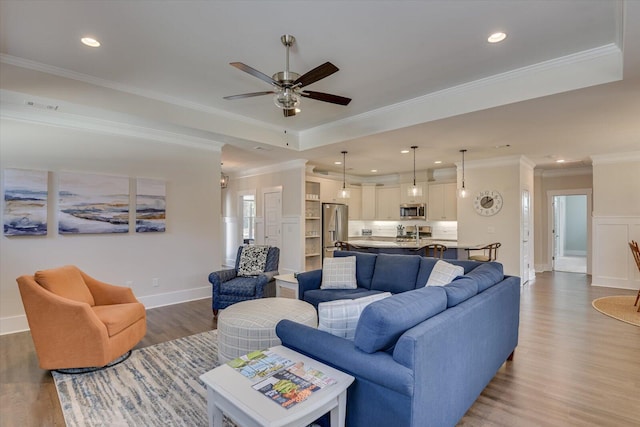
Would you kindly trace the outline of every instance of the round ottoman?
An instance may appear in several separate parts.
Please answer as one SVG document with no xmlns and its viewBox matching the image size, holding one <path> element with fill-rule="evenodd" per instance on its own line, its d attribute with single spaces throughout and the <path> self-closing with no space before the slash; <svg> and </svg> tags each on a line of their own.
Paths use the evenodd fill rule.
<svg viewBox="0 0 640 427">
<path fill-rule="evenodd" d="M 285 298 L 263 298 L 236 303 L 221 311 L 218 317 L 217 331 L 218 339 L 218 357 L 219 363 L 225 363 L 235 358 L 256 350 L 264 349 L 281 344 L 280 339 L 276 336 L 275 327 L 280 320 L 286 319 L 317 328 L 317 314 L 313 305 L 300 300 Z"/>
</svg>

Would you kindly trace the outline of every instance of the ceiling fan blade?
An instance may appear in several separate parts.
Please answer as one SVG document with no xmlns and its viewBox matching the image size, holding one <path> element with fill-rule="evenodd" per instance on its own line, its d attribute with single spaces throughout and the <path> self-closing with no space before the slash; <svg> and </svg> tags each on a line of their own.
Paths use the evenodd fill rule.
<svg viewBox="0 0 640 427">
<path fill-rule="evenodd" d="M 326 62 L 299 77 L 294 83 L 294 86 L 297 85 L 300 87 L 306 86 L 322 79 L 340 70 L 336 66 L 329 62 Z"/>
<path fill-rule="evenodd" d="M 299 93 L 301 96 L 321 101 L 342 105 L 348 105 L 352 99 L 336 95 L 319 92 L 311 91 L 303 91 Z"/>
<path fill-rule="evenodd" d="M 283 109 L 284 118 L 285 117 L 289 117 L 294 116 L 297 114 L 295 109 Z"/>
<path fill-rule="evenodd" d="M 280 83 L 263 73 L 247 65 L 240 62 L 231 62 L 230 65 L 239 69 L 240 70 L 252 75 L 270 84 L 280 87 Z"/>
<path fill-rule="evenodd" d="M 232 100 L 246 98 L 264 95 L 272 94 L 276 93 L 273 91 L 265 91 L 261 92 L 257 92 L 241 94 L 223 97 L 223 99 L 230 100 Z"/>
</svg>

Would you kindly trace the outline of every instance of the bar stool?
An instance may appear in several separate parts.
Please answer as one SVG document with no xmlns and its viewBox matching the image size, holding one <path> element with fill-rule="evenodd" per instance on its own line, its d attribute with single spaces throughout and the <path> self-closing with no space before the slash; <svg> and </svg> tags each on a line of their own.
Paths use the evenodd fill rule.
<svg viewBox="0 0 640 427">
<path fill-rule="evenodd" d="M 640 272 L 640 250 L 637 242 L 633 240 L 629 243 L 629 244 L 637 266 Z M 638 304 L 638 303 L 640 299 L 640 290 L 639 288 L 634 304 L 634 306 L 638 305 L 638 310 L 636 311 L 640 312 L 640 304 Z"/>
<path fill-rule="evenodd" d="M 497 255 L 498 249 L 502 244 L 498 242 L 495 242 L 480 248 L 467 248 L 468 254 L 468 259 L 473 261 L 486 262 L 494 261 L 497 259 Z M 471 251 L 483 251 L 483 253 L 476 255 L 471 255 Z"/>
<path fill-rule="evenodd" d="M 430 257 L 442 259 L 444 254 L 447 250 L 447 246 L 440 244 L 435 243 L 427 245 L 424 248 L 426 257 Z"/>
</svg>

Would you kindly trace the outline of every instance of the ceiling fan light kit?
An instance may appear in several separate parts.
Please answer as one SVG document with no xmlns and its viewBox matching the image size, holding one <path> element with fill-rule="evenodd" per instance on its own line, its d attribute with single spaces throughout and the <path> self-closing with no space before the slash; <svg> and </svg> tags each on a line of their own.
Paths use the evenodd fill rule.
<svg viewBox="0 0 640 427">
<path fill-rule="evenodd" d="M 289 49 L 295 42 L 295 37 L 291 35 L 283 35 L 280 40 L 286 49 L 286 57 L 285 70 L 276 73 L 271 77 L 245 64 L 238 62 L 232 62 L 231 65 L 272 85 L 275 90 L 269 91 L 257 92 L 228 96 L 223 99 L 233 100 L 270 94 L 274 94 L 273 99 L 275 105 L 282 110 L 285 117 L 295 116 L 300 110 L 300 98 L 303 97 L 340 105 L 348 105 L 352 99 L 336 95 L 319 92 L 303 90 L 302 88 L 340 71 L 337 67 L 329 62 L 323 64 L 302 75 L 289 70 Z"/>
</svg>

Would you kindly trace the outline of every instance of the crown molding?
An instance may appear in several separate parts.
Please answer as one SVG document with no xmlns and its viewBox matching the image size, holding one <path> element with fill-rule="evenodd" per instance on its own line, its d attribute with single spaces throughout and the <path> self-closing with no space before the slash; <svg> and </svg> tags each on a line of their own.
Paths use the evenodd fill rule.
<svg viewBox="0 0 640 427">
<path fill-rule="evenodd" d="M 592 168 L 588 167 L 582 167 L 578 168 L 570 168 L 550 169 L 536 170 L 536 175 L 540 176 L 544 178 L 549 178 L 562 177 L 573 176 L 592 175 L 593 173 Z"/>
<path fill-rule="evenodd" d="M 96 118 L 55 111 L 36 109 L 32 107 L 2 103 L 0 107 L 0 118 L 51 126 L 107 134 L 137 138 L 178 145 L 216 152 L 220 152 L 224 143 L 219 141 L 181 133 L 173 130 L 147 125 L 135 124 Z"/>
<path fill-rule="evenodd" d="M 623 163 L 640 161 L 640 151 L 633 151 L 635 152 L 619 153 L 608 154 L 598 155 L 592 155 L 591 158 L 593 165 Z"/>
<path fill-rule="evenodd" d="M 230 178 L 238 179 L 241 178 L 245 178 L 267 174 L 281 172 L 286 170 L 299 169 L 304 173 L 306 169 L 307 160 L 303 159 L 296 159 L 289 161 L 285 162 L 246 170 L 241 172 L 230 174 Z"/>
<path fill-rule="evenodd" d="M 533 168 L 536 165 L 524 156 L 518 155 L 513 156 L 509 156 L 496 158 L 465 161 L 465 170 L 476 169 L 483 169 L 492 167 L 513 166 L 525 166 Z M 461 170 L 461 166 L 462 162 L 456 162 L 456 168 Z"/>
<path fill-rule="evenodd" d="M 253 119 L 216 108 L 175 97 L 161 93 L 123 84 L 58 67 L 10 55 L 4 53 L 0 53 L 0 63 L 3 63 L 15 66 L 45 73 L 109 89 L 158 101 L 180 107 L 201 112 L 206 114 L 218 116 L 227 120 L 231 120 L 239 122 L 247 126 L 251 126 L 278 132 L 282 132 L 282 127 Z M 297 131 L 287 129 L 287 133 L 297 136 Z"/>
<path fill-rule="evenodd" d="M 622 52 L 615 43 L 606 45 L 546 61 L 456 86 L 309 129 L 300 131 L 299 147 L 304 150 L 374 134 L 507 104 L 610 82 L 622 80 Z"/>
</svg>

